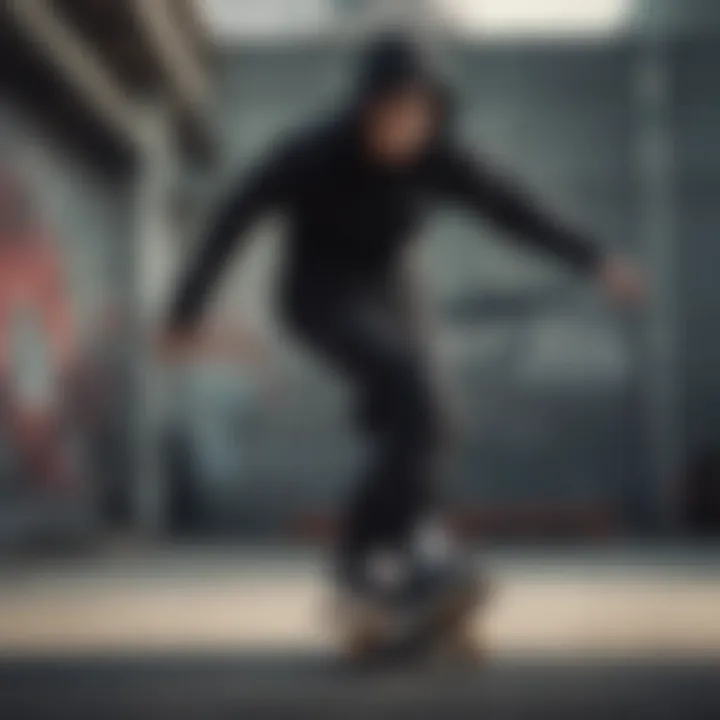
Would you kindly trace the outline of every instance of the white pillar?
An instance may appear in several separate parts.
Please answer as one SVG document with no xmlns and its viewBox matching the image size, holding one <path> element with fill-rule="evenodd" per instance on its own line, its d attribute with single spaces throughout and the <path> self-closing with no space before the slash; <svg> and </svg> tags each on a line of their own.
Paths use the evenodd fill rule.
<svg viewBox="0 0 720 720">
<path fill-rule="evenodd" d="M 680 375 L 677 366 L 678 339 L 677 334 L 677 285 L 675 246 L 677 239 L 675 212 L 676 199 L 673 188 L 673 135 L 671 123 L 672 110 L 663 31 L 650 22 L 641 41 L 637 81 L 638 115 L 638 155 L 641 184 L 641 247 L 642 260 L 649 282 L 649 292 L 637 378 L 642 386 L 640 391 L 643 437 L 643 494 L 649 518 L 659 529 L 669 530 L 675 525 L 679 508 L 676 478 L 680 468 L 683 432 L 679 420 Z"/>
<path fill-rule="evenodd" d="M 167 292 L 173 275 L 177 245 L 170 224 L 170 200 L 177 169 L 174 163 L 176 156 L 168 108 L 159 103 L 144 107 L 141 116 L 142 149 L 137 169 L 135 195 L 136 229 L 133 247 L 133 273 L 137 347 L 134 359 L 134 372 L 136 396 L 133 430 L 135 461 L 135 515 L 138 526 L 150 532 L 162 532 L 165 516 L 165 497 L 163 475 L 159 461 L 159 442 L 162 378 L 154 363 L 154 342 L 165 306 Z"/>
</svg>

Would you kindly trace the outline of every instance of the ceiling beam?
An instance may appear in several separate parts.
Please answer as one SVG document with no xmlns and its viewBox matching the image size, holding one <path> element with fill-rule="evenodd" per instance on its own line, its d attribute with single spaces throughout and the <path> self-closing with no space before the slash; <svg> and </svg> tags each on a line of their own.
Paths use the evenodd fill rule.
<svg viewBox="0 0 720 720">
<path fill-rule="evenodd" d="M 53 10 L 52 4 L 47 0 L 5 0 L 4 4 L 10 20 L 41 55 L 60 72 L 65 82 L 69 84 L 91 112 L 125 144 L 139 148 L 141 143 L 136 115 L 132 103 L 106 69 L 101 59 Z"/>
<path fill-rule="evenodd" d="M 54 6 L 46 0 L 3 0 L 0 4 L 0 81 L 3 93 L 39 131 L 55 138 L 82 159 L 103 172 L 124 172 L 132 167 L 138 156 L 141 140 L 132 105 L 96 56 L 54 12 Z"/>
<path fill-rule="evenodd" d="M 187 13 L 194 12 L 188 4 L 183 5 L 184 17 L 173 0 L 127 0 L 149 47 L 154 53 L 178 119 L 183 139 L 191 151 L 200 156 L 210 152 L 210 135 L 206 113 L 208 90 L 208 80 L 205 70 L 205 59 L 199 52 L 202 43 L 192 36 L 193 24 L 188 22 Z M 196 27 L 200 32 L 201 26 L 199 22 Z"/>
</svg>

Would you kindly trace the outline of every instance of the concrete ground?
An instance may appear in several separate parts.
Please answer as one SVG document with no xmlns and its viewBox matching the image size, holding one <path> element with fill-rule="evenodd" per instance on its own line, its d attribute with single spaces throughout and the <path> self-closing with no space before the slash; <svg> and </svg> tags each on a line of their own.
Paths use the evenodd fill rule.
<svg viewBox="0 0 720 720">
<path fill-rule="evenodd" d="M 227 546 L 138 549 L 69 560 L 5 562 L 0 569 L 0 717 L 145 717 L 255 717 L 261 712 L 277 717 L 367 717 L 389 713 L 394 717 L 442 717 L 452 707 L 453 716 L 524 717 L 547 712 L 564 717 L 603 717 L 627 711 L 629 717 L 720 717 L 720 548 L 665 548 L 491 549 L 477 557 L 495 579 L 496 595 L 485 617 L 478 617 L 475 632 L 486 640 L 490 655 L 484 667 L 423 666 L 356 672 L 340 661 L 327 617 L 327 600 L 320 557 L 312 552 L 238 549 Z"/>
</svg>

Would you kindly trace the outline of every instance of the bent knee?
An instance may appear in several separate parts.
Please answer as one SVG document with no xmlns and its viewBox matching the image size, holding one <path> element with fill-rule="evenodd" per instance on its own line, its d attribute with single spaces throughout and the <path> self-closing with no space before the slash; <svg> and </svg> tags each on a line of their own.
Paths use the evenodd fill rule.
<svg viewBox="0 0 720 720">
<path fill-rule="evenodd" d="M 442 414 L 428 377 L 415 365 L 406 365 L 397 371 L 391 380 L 375 398 L 371 414 L 375 427 L 383 428 L 395 438 L 413 446 L 424 446 L 429 449 L 434 448 L 440 444 L 444 432 L 443 427 Z"/>
</svg>

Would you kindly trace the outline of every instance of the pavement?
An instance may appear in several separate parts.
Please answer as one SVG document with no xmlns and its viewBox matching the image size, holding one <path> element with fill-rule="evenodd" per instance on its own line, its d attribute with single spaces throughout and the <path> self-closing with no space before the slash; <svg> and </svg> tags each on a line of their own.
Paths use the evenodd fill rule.
<svg viewBox="0 0 720 720">
<path fill-rule="evenodd" d="M 0 563 L 0 718 L 63 717 L 241 718 L 272 717 L 447 717 L 720 718 L 720 553 L 715 547 L 494 548 L 477 557 L 496 581 L 495 601 L 473 630 L 489 649 L 486 662 L 468 667 L 419 661 L 400 667 L 358 669 L 343 661 L 329 627 L 321 558 L 313 552 L 255 548 L 169 546 L 67 559 Z"/>
</svg>

